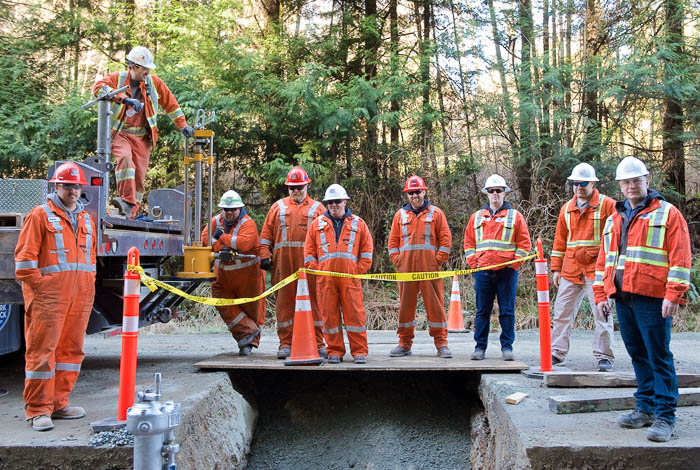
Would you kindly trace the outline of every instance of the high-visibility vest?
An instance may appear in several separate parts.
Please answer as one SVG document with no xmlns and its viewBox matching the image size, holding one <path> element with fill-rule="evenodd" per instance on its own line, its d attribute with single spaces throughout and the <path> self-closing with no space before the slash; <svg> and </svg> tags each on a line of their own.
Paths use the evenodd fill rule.
<svg viewBox="0 0 700 470">
<path fill-rule="evenodd" d="M 436 207 L 431 204 L 427 209 L 427 213 L 424 223 L 424 232 L 425 236 L 423 242 L 425 243 L 412 243 L 412 236 L 408 232 L 408 224 L 411 213 L 402 207 L 399 211 L 401 218 L 401 241 L 398 248 L 388 249 L 389 254 L 397 253 L 407 251 L 417 251 L 424 250 L 432 252 L 440 251 L 450 254 L 450 247 L 440 246 L 433 244 L 433 238 L 431 234 L 431 225 L 433 221 Z"/>
<path fill-rule="evenodd" d="M 222 262 L 216 260 L 215 265 L 220 269 L 227 271 L 242 269 L 256 264 L 260 262 L 260 256 L 246 260 L 236 259 L 229 262 Z M 248 214 L 246 214 L 240 218 L 232 228 L 231 232 L 232 236 L 231 241 L 231 249 L 236 250 L 236 244 L 238 233 L 245 221 L 252 220 Z M 212 225 L 212 235 L 219 227 L 226 232 L 226 227 L 222 219 L 222 214 L 219 214 L 214 217 Z M 210 244 L 214 245 L 214 240 L 212 236 L 210 236 Z"/>
<path fill-rule="evenodd" d="M 261 238 L 259 242 L 263 245 L 272 246 L 272 252 L 273 252 L 280 248 L 289 247 L 304 247 L 304 241 L 292 241 L 288 239 L 286 220 L 285 220 L 288 212 L 288 208 L 284 203 L 284 199 L 281 199 L 276 202 L 279 208 L 279 224 L 278 226 L 281 231 L 280 240 L 273 245 L 273 240 L 270 240 Z M 309 208 L 307 214 L 307 227 L 310 225 L 314 218 L 314 214 L 315 212 L 321 204 L 319 201 L 315 201 Z"/>
</svg>

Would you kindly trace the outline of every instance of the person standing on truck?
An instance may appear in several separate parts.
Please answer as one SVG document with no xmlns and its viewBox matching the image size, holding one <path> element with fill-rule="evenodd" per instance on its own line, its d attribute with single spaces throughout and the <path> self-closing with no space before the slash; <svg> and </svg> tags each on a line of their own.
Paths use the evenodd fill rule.
<svg viewBox="0 0 700 470">
<path fill-rule="evenodd" d="M 452 236 L 445 216 L 442 210 L 429 202 L 426 198 L 428 188 L 421 176 L 413 175 L 406 180 L 403 192 L 407 194 L 408 202 L 397 211 L 393 219 L 388 242 L 388 252 L 392 263 L 396 266 L 397 272 L 437 272 L 443 264 L 448 261 L 452 243 Z M 422 295 L 427 315 L 429 334 L 433 337 L 438 356 L 442 358 L 452 358 L 447 339 L 447 320 L 444 307 L 444 287 L 442 279 L 432 279 L 428 279 L 398 283 L 400 302 L 397 334 L 399 338 L 399 344 L 390 351 L 390 357 L 408 356 L 412 354 L 418 293 Z"/>
<path fill-rule="evenodd" d="M 558 289 L 554 306 L 552 337 L 552 365 L 564 365 L 569 349 L 569 333 L 574 323 L 584 295 L 588 298 L 595 324 L 595 330 L 593 340 L 593 354 L 597 362 L 599 371 L 612 371 L 614 359 L 613 347 L 614 341 L 614 332 L 612 315 L 605 321 L 595 314 L 595 304 L 592 287 L 595 275 L 595 265 L 600 247 L 602 230 L 608 217 L 614 212 L 615 200 L 600 194 L 595 185 L 598 180 L 594 169 L 589 163 L 579 163 L 573 170 L 568 179 L 572 184 L 574 197 L 560 208 L 551 255 L 552 280 L 554 287 Z"/>
<path fill-rule="evenodd" d="M 464 240 L 465 258 L 470 268 L 485 268 L 527 256 L 531 248 L 531 240 L 526 222 L 522 214 L 505 201 L 506 193 L 511 190 L 502 176 L 495 173 L 486 179 L 482 192 L 487 194 L 489 202 L 481 209 L 472 214 L 465 229 Z M 476 314 L 474 322 L 475 349 L 471 356 L 471 360 L 484 360 L 487 347 L 493 303 L 497 297 L 499 309 L 499 321 L 501 328 L 500 343 L 503 361 L 514 361 L 513 344 L 515 337 L 515 306 L 518 269 L 522 262 L 495 267 L 474 273 L 476 300 Z"/>
<path fill-rule="evenodd" d="M 256 223 L 246 212 L 242 199 L 236 191 L 230 190 L 223 194 L 218 205 L 223 210 L 211 220 L 212 239 L 209 241 L 218 257 L 215 263 L 216 280 L 211 284 L 212 294 L 214 298 L 250 298 L 259 295 L 264 289 L 264 281 L 260 271 L 259 240 Z M 259 346 L 261 327 L 264 323 L 264 298 L 260 300 L 239 305 L 223 306 L 216 307 L 238 345 L 240 355 L 247 356 L 252 353 L 252 348 Z M 208 240 L 209 225 L 202 230 L 201 241 Z"/>
<path fill-rule="evenodd" d="M 304 248 L 308 227 L 315 218 L 324 214 L 325 208 L 321 203 L 311 198 L 307 193 L 308 185 L 311 181 L 305 170 L 300 167 L 293 167 L 288 173 L 285 183 L 288 189 L 289 196 L 279 200 L 269 209 L 260 235 L 260 243 L 261 269 L 271 271 L 271 281 L 274 285 L 304 266 Z M 276 306 L 277 328 L 280 343 L 277 355 L 277 359 L 286 359 L 291 353 L 295 307 L 296 287 L 297 283 L 293 282 L 277 291 L 276 296 Z M 323 323 L 316 297 L 316 281 L 314 276 L 309 276 L 308 283 L 315 329 L 315 336 L 319 355 L 323 358 L 328 358 L 322 333 Z"/>
<path fill-rule="evenodd" d="M 112 137 L 111 151 L 116 161 L 115 173 L 119 197 L 114 199 L 123 214 L 131 218 L 135 216 L 144 196 L 144 182 L 149 162 L 151 149 L 156 144 L 158 136 L 157 115 L 159 106 L 165 111 L 185 137 L 193 137 L 194 129 L 188 125 L 185 117 L 175 97 L 163 81 L 151 72 L 155 67 L 152 54 L 146 47 L 136 46 L 126 56 L 128 70 L 111 73 L 96 82 L 93 88 L 93 94 L 98 97 L 106 85 L 107 92 L 129 85 L 129 89 L 113 98 L 111 119 Z"/>
<path fill-rule="evenodd" d="M 347 208 L 348 194 L 340 184 L 331 184 L 327 189 L 323 200 L 328 206 L 328 211 L 313 221 L 307 234 L 304 252 L 305 268 L 351 274 L 364 274 L 371 268 L 373 253 L 373 240 L 366 223 Z M 366 314 L 363 305 L 363 293 L 360 279 L 320 276 L 317 281 L 317 290 L 322 310 L 324 326 L 323 330 L 328 346 L 328 363 L 337 363 L 342 362 L 345 351 L 342 326 L 345 323 L 351 353 L 356 364 L 363 364 L 367 362 L 368 349 L 366 327 Z"/>
<path fill-rule="evenodd" d="M 87 184 L 82 170 L 72 161 L 58 166 L 50 182 L 55 184 L 55 191 L 49 195 L 46 204 L 33 208 L 25 219 L 20 232 L 15 253 L 15 277 L 21 282 L 25 308 L 26 363 L 24 396 L 26 417 L 35 431 L 47 431 L 54 427 L 52 419 L 77 419 L 85 416 L 85 410 L 78 406 L 70 406 L 68 397 L 76 383 L 84 356 L 82 345 L 94 299 L 97 238 L 94 223 L 80 200 L 82 185 Z"/>
<path fill-rule="evenodd" d="M 608 299 L 614 298 L 622 340 L 631 359 L 637 383 L 636 410 L 620 417 L 617 424 L 624 428 L 640 428 L 648 426 L 647 439 L 658 442 L 670 441 L 675 429 L 675 414 L 679 393 L 674 361 L 670 346 L 672 320 L 680 305 L 686 302 L 683 297 L 690 287 L 691 247 L 687 223 L 679 210 L 673 205 L 665 201 L 662 195 L 649 187 L 647 166 L 640 160 L 630 155 L 622 160 L 616 170 L 616 178 L 625 200 L 616 203 L 614 213 L 607 219 L 603 231 L 603 240 L 597 260 L 593 287 L 598 315 L 603 318 L 611 316 Z"/>
</svg>

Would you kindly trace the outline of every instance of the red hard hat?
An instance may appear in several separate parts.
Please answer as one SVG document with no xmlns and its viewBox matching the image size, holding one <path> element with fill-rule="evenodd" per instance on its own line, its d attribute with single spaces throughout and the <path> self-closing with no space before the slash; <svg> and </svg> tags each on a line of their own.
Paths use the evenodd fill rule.
<svg viewBox="0 0 700 470">
<path fill-rule="evenodd" d="M 73 162 L 66 162 L 57 167 L 52 178 L 48 182 L 55 183 L 75 183 L 83 185 L 87 185 L 83 172 L 78 165 Z"/>
<path fill-rule="evenodd" d="M 404 187 L 403 192 L 415 191 L 420 190 L 426 190 L 428 189 L 423 179 L 416 175 L 412 175 L 407 179 Z"/>
<path fill-rule="evenodd" d="M 303 168 L 299 167 L 293 167 L 288 173 L 286 180 L 284 184 L 289 186 L 309 184 L 311 181 L 306 172 Z"/>
</svg>

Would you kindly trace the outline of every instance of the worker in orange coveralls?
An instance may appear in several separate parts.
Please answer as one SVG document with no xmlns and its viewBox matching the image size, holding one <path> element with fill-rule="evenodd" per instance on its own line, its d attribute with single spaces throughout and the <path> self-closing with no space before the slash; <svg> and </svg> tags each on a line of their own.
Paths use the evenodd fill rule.
<svg viewBox="0 0 700 470">
<path fill-rule="evenodd" d="M 219 254 L 215 264 L 216 279 L 211 285 L 213 297 L 230 299 L 255 297 L 264 291 L 264 282 L 260 272 L 259 241 L 256 223 L 246 212 L 242 199 L 236 191 L 231 190 L 224 193 L 218 205 L 222 209 L 221 213 L 212 218 L 211 223 L 213 251 Z M 240 355 L 247 356 L 252 353 L 252 348 L 259 345 L 261 329 L 259 325 L 264 324 L 264 299 L 239 305 L 219 306 L 217 309 L 237 343 Z M 201 235 L 201 241 L 207 243 L 209 226 L 206 226 Z"/>
<path fill-rule="evenodd" d="M 26 418 L 36 431 L 46 431 L 54 428 L 52 419 L 76 419 L 86 416 L 83 407 L 70 406 L 68 397 L 76 383 L 84 356 L 82 348 L 84 336 L 93 305 L 95 286 L 96 236 L 94 223 L 80 200 L 82 185 L 87 184 L 82 170 L 72 161 L 58 166 L 50 182 L 55 183 L 55 191 L 48 196 L 47 203 L 36 207 L 25 217 L 15 251 L 15 276 L 22 284 L 25 307 L 25 329 L 26 353 L 24 401 Z"/>
<path fill-rule="evenodd" d="M 305 268 L 351 274 L 364 274 L 371 268 L 373 252 L 373 240 L 366 223 L 347 208 L 348 194 L 340 184 L 333 184 L 328 187 L 323 201 L 328 205 L 328 211 L 313 221 L 307 234 L 304 253 Z M 360 279 L 345 278 L 326 276 L 318 276 L 317 287 L 324 324 L 323 332 L 328 346 L 328 363 L 341 363 L 345 352 L 342 325 L 344 319 L 351 353 L 356 364 L 363 364 L 367 362 L 368 349 L 362 286 Z"/>
<path fill-rule="evenodd" d="M 426 199 L 427 186 L 421 177 L 414 175 L 407 179 L 403 192 L 407 193 L 408 202 L 394 216 L 388 242 L 388 250 L 391 262 L 396 266 L 398 272 L 435 272 L 448 260 L 452 242 L 452 236 L 444 213 Z M 390 353 L 390 357 L 410 356 L 414 335 L 417 298 L 419 290 L 423 298 L 429 327 L 429 333 L 433 338 L 440 358 L 451 358 L 452 354 L 448 346 L 447 335 L 447 320 L 444 308 L 444 288 L 442 279 L 398 282 L 400 300 L 398 333 L 399 343 Z"/>
<path fill-rule="evenodd" d="M 187 124 L 186 119 L 175 97 L 162 80 L 151 72 L 155 67 L 152 53 L 145 47 L 135 46 L 126 57 L 128 66 L 128 71 L 111 73 L 95 83 L 93 90 L 94 96 L 100 96 L 106 86 L 106 93 L 127 85 L 131 88 L 116 96 L 111 107 L 112 114 L 111 118 L 112 136 L 111 151 L 116 160 L 115 174 L 119 196 L 114 201 L 124 215 L 133 218 L 136 214 L 144 195 L 144 182 L 149 163 L 150 153 L 158 138 L 157 115 L 159 106 L 165 111 L 185 137 L 191 137 L 195 134 L 193 128 Z"/>
<path fill-rule="evenodd" d="M 312 221 L 325 212 L 325 207 L 319 202 L 309 197 L 307 193 L 308 185 L 311 181 L 304 169 L 300 167 L 294 167 L 288 173 L 285 184 L 288 188 L 289 196 L 279 200 L 269 209 L 260 236 L 260 244 L 261 268 L 271 272 L 271 281 L 274 285 L 304 266 L 304 246 L 308 228 Z M 291 354 L 296 292 L 296 281 L 276 291 L 276 311 L 278 335 L 280 343 L 277 355 L 277 359 L 286 359 Z M 316 284 L 314 276 L 309 276 L 308 281 L 317 346 L 320 357 L 328 358 L 322 333 L 323 322 L 316 298 Z"/>
<path fill-rule="evenodd" d="M 493 173 L 485 182 L 482 192 L 488 194 L 488 203 L 481 209 L 472 214 L 465 229 L 464 246 L 466 260 L 472 269 L 492 266 L 527 256 L 531 248 L 531 240 L 526 222 L 522 214 L 505 201 L 506 193 L 510 191 L 503 177 Z M 502 358 L 505 362 L 514 360 L 513 347 L 515 336 L 515 306 L 518 269 L 522 262 L 496 267 L 474 273 L 476 297 L 476 310 L 474 336 L 476 344 L 475 349 L 471 356 L 471 360 L 484 360 L 487 346 L 490 322 L 494 299 L 498 299 L 501 333 L 500 338 Z"/>
</svg>

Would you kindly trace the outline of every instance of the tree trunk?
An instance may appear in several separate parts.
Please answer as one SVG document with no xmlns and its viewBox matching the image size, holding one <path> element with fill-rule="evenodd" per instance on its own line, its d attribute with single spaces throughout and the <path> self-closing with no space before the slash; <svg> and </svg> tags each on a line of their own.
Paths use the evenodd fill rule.
<svg viewBox="0 0 700 470">
<path fill-rule="evenodd" d="M 467 86 L 463 71 L 461 60 L 461 40 L 458 33 L 455 9 L 453 0 L 450 0 L 450 7 L 452 16 L 454 39 L 455 37 L 455 49 L 460 81 L 462 100 L 466 126 L 468 147 L 470 158 L 474 158 L 471 134 L 470 113 L 467 97 L 468 92 L 467 91 Z"/>
<path fill-rule="evenodd" d="M 517 178 L 517 185 L 523 200 L 530 200 L 532 175 L 532 162 L 534 155 L 534 147 L 533 124 L 534 118 L 533 107 L 531 65 L 532 25 L 531 5 L 530 0 L 518 0 L 518 26 L 520 31 L 521 47 L 521 61 L 518 69 L 519 81 L 519 102 L 520 142 L 518 158 L 515 165 Z"/>
<path fill-rule="evenodd" d="M 442 87 L 442 74 L 439 59 L 439 55 L 436 41 L 436 47 L 434 48 L 434 52 L 436 75 L 436 89 L 438 96 L 439 109 L 441 114 L 440 123 L 442 139 L 443 164 L 445 173 L 449 173 L 449 158 L 447 148 L 449 140 L 450 140 L 446 129 L 445 120 L 447 117 L 445 110 L 444 99 Z M 431 4 L 431 28 L 433 32 L 433 38 L 437 41 L 437 36 L 436 32 L 434 11 Z"/>
<path fill-rule="evenodd" d="M 379 48 L 380 38 L 378 33 L 377 16 L 377 5 L 376 0 L 365 0 L 365 22 L 363 28 L 363 34 L 365 38 L 365 78 L 372 86 L 377 73 L 377 52 Z M 377 143 L 377 125 L 374 121 L 375 113 L 369 109 L 369 117 L 366 121 L 366 135 L 364 156 L 368 182 L 370 184 L 375 184 L 378 178 Z"/>
<path fill-rule="evenodd" d="M 395 93 L 390 100 L 390 110 L 393 116 L 390 127 L 390 138 L 391 144 L 389 148 L 390 153 L 389 164 L 390 168 L 389 175 L 393 178 L 398 177 L 399 173 L 396 154 L 399 147 L 399 121 L 398 117 L 400 110 L 400 105 Z M 394 76 L 398 75 L 399 65 L 398 60 L 399 38 L 397 4 L 397 0 L 390 0 L 389 5 L 390 27 L 390 65 L 391 75 Z"/>
<path fill-rule="evenodd" d="M 600 27 L 599 8 L 597 0 L 586 0 L 584 59 L 582 106 L 585 119 L 584 128 L 584 139 L 579 159 L 585 161 L 599 161 L 602 149 L 602 127 L 598 101 L 598 67 L 597 63 L 601 41 Z"/>
</svg>

